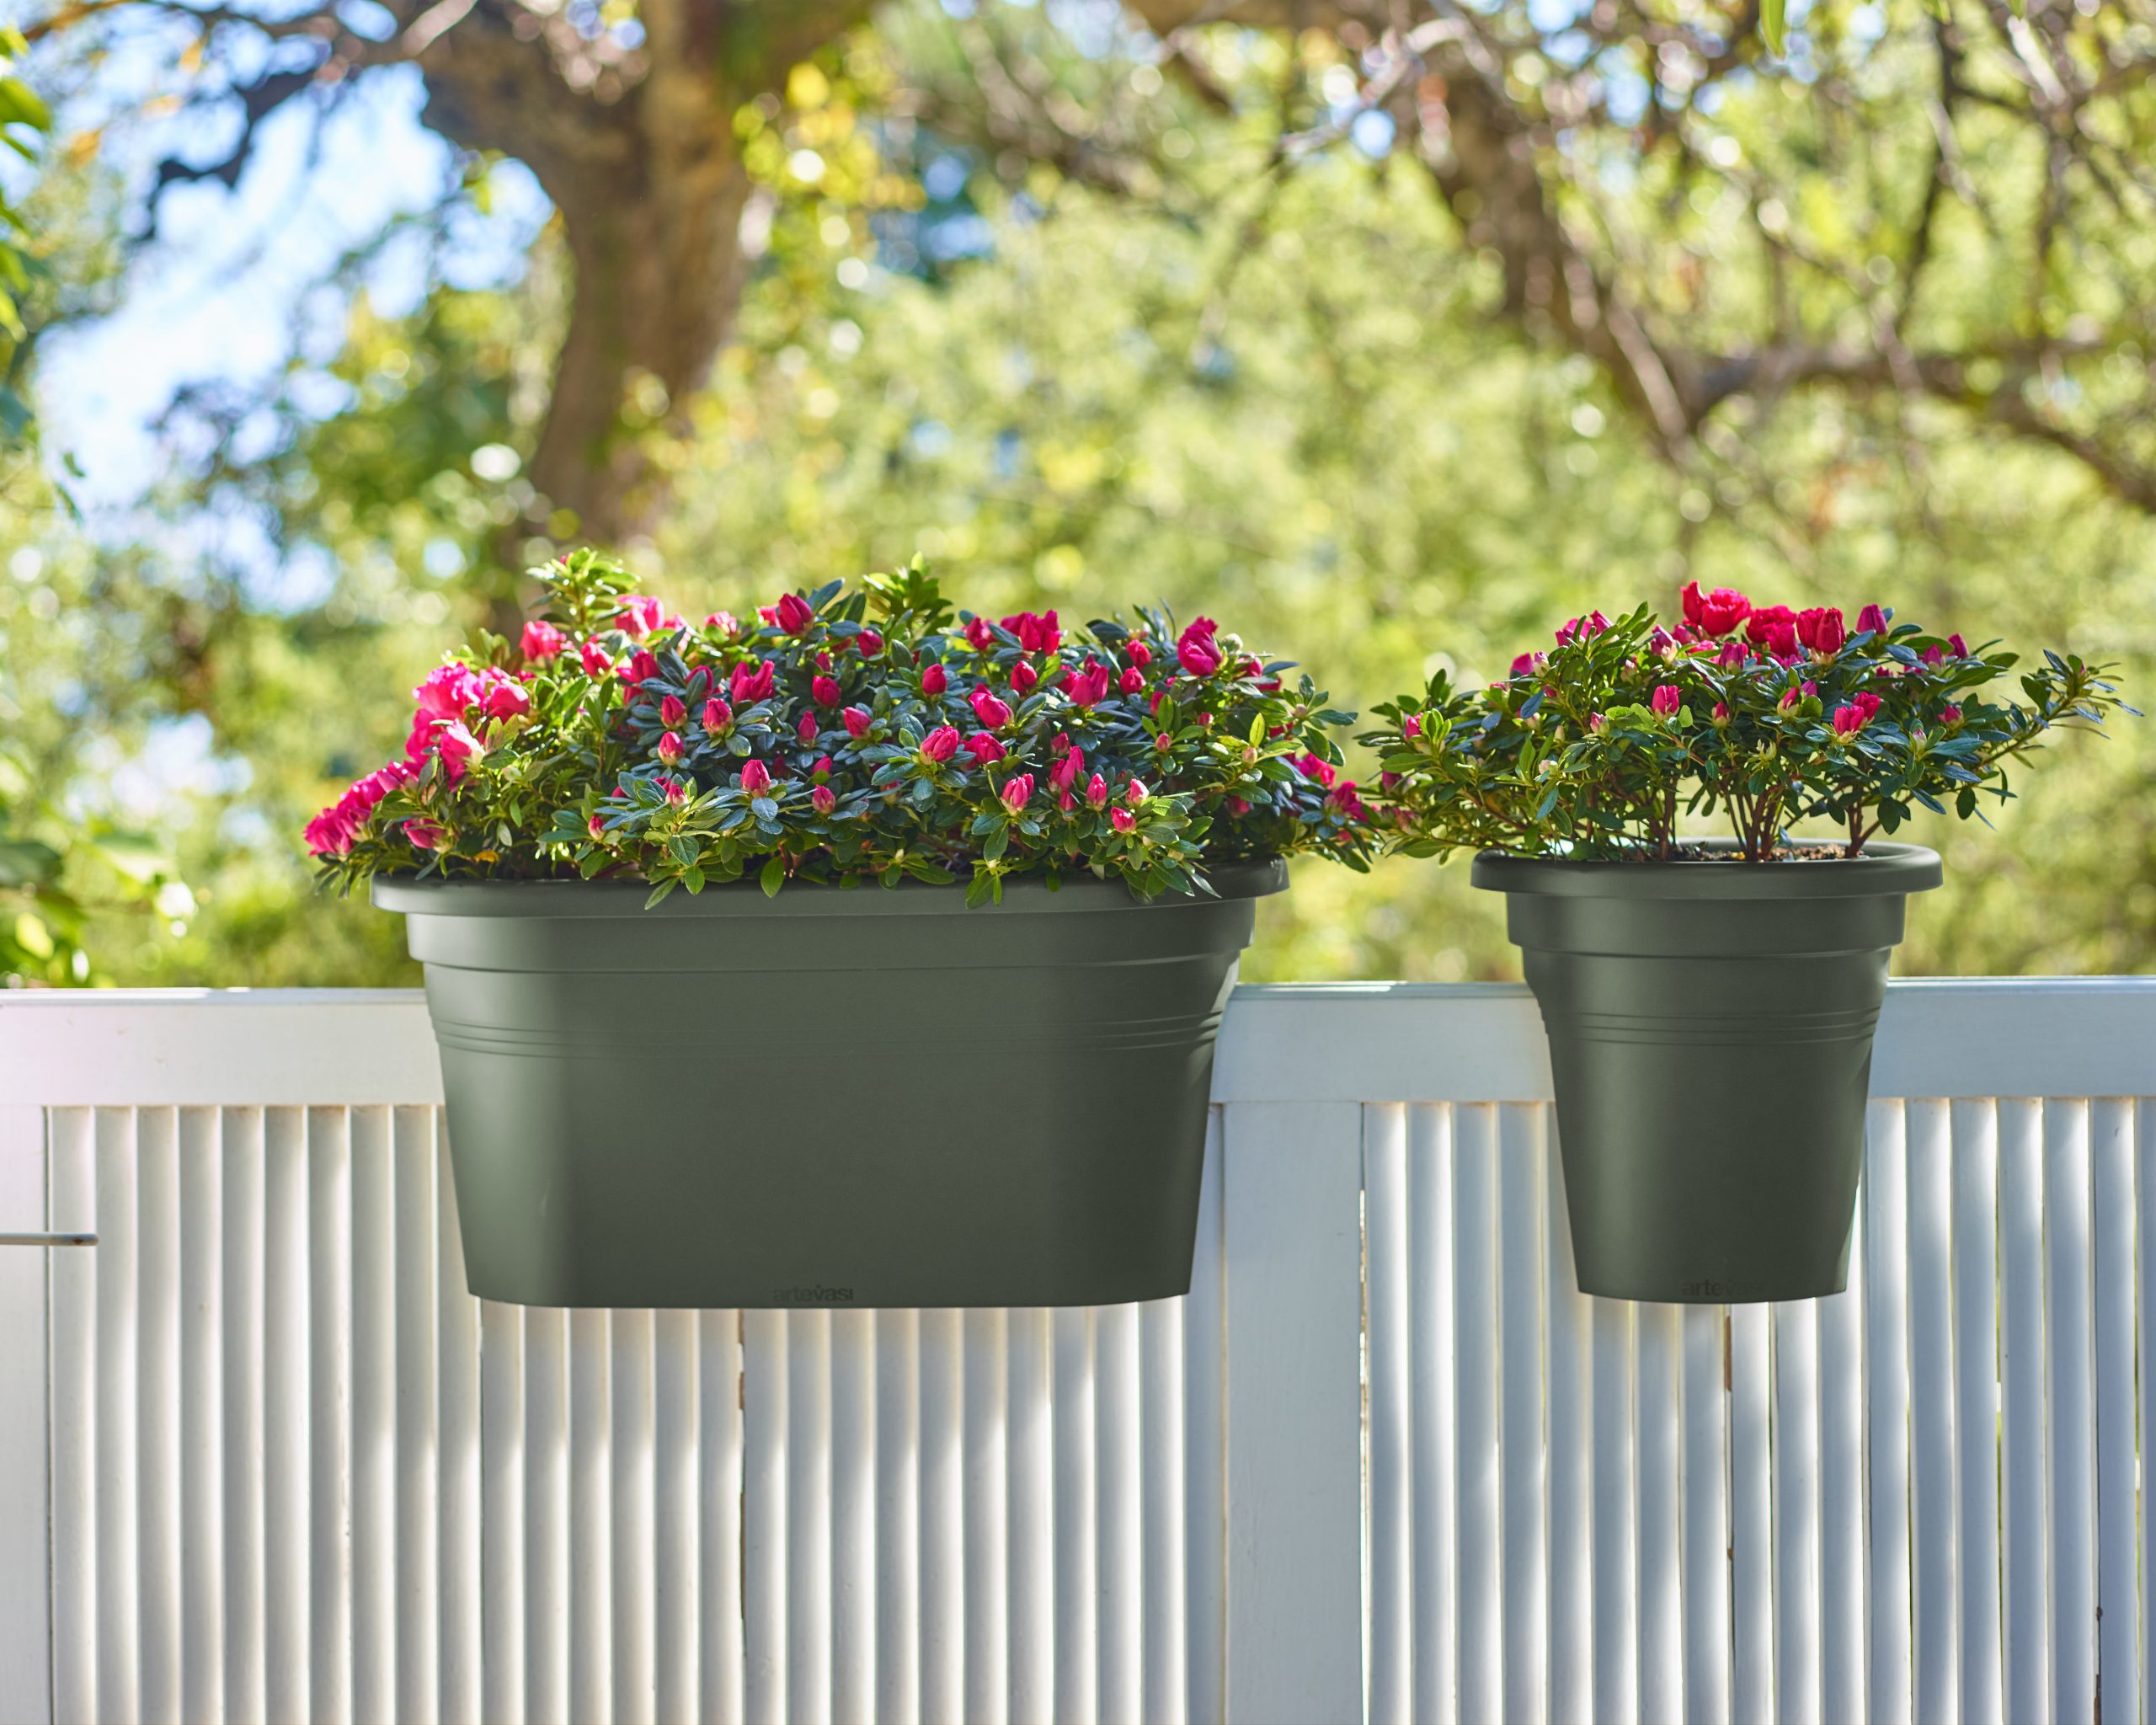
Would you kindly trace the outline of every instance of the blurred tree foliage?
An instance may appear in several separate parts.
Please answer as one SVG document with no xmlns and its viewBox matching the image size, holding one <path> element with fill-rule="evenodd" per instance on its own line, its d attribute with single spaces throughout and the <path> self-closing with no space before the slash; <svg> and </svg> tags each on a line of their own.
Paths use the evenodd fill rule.
<svg viewBox="0 0 2156 1725">
<path fill-rule="evenodd" d="M 2156 30 L 2134 10 L 2032 4 L 2025 19 L 2002 7 L 1815 6 L 1780 76 L 1760 77 L 1744 10 L 1582 11 L 1572 42 L 1513 13 L 1437 13 L 1418 37 L 1321 9 L 1295 35 L 1255 6 L 1138 32 L 1111 6 L 892 8 L 732 111 L 750 275 L 709 387 L 686 395 L 632 372 L 617 407 L 621 434 L 667 500 L 625 548 L 682 607 L 750 600 L 926 551 L 984 608 L 1040 601 L 1089 616 L 1157 595 L 1299 654 L 1348 706 L 1416 685 L 1438 660 L 1486 676 L 1576 610 L 1661 603 L 1690 575 L 1787 602 L 1883 601 L 1947 628 L 2125 660 L 2130 697 L 2156 670 L 2150 312 L 2156 297 L 2147 77 Z M 355 291 L 344 347 L 328 364 L 297 360 L 271 395 L 177 403 L 165 520 L 252 524 L 274 555 L 248 558 L 216 533 L 93 553 L 66 523 L 20 516 L 6 543 L 39 549 L 0 589 L 10 676 L 33 662 L 56 691 L 49 782 L 95 788 L 177 761 L 194 777 L 164 807 L 201 908 L 180 937 L 114 944 L 125 979 L 264 984 L 409 980 L 389 918 L 311 899 L 293 833 L 311 809 L 398 746 L 411 684 L 449 635 L 499 614 L 502 546 L 547 549 L 546 496 L 531 483 L 578 263 L 558 227 L 514 289 L 431 291 L 411 316 L 385 318 Z M 2032 774 L 1999 831 L 1939 831 L 1951 884 L 1915 910 L 1905 970 L 2137 970 L 2156 955 L 2156 737 L 2131 721 L 2112 741 L 2071 739 Z M 1456 977 L 1517 974 L 1497 906 L 1454 869 L 1394 862 L 1366 880 L 1312 865 L 1273 906 L 1246 975 Z M 1508 215 L 1469 129 L 1518 123 L 1537 221 L 1492 230 Z M 1582 90 L 1602 40 L 1635 69 Z"/>
</svg>

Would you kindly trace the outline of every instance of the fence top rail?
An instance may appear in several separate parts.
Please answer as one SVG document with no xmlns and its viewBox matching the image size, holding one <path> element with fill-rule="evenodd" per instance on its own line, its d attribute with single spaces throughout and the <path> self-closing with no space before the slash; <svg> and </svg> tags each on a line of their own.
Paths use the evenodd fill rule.
<svg viewBox="0 0 2156 1725">
<path fill-rule="evenodd" d="M 438 1103 L 442 1084 L 423 994 L 418 990 L 168 990 L 0 991 L 0 1103 L 13 1106 L 367 1105 Z M 1216 1102 L 1533 1102 L 1551 1094 L 1546 1047 L 1531 994 L 1520 984 L 1294 983 L 1239 985 L 1227 1010 L 1214 1081 Z M 1873 1092 L 1886 1097 L 2078 1097 L 2156 1095 L 2156 976 L 1909 980 L 1891 985 L 1873 1065 Z"/>
</svg>

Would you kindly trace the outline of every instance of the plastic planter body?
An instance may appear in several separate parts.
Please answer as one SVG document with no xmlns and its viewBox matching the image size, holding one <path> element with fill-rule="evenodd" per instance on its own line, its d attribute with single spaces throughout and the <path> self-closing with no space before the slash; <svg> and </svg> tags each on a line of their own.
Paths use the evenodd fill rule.
<svg viewBox="0 0 2156 1725">
<path fill-rule="evenodd" d="M 406 915 L 440 1053 L 468 1284 L 481 1298 L 549 1306 L 704 1306 L 1049 1305 L 1130 1301 L 1182 1294 L 1188 1286 L 1214 1042 L 1236 959 L 1252 935 L 1256 898 L 1285 886 L 1283 866 L 1264 862 L 1216 872 L 1218 896 L 1136 901 L 1118 883 L 1008 884 L 1002 905 L 968 911 L 958 889 L 715 888 L 643 909 L 648 889 L 624 884 L 374 882 L 375 903 Z"/>
<path fill-rule="evenodd" d="M 1859 858 L 1783 862 L 1572 862 L 1481 854 L 1473 866 L 1474 884 L 1508 894 L 1508 926 L 1548 1030 L 1567 1206 L 1581 1291 L 1634 1300 L 1719 1302 L 1805 1299 L 1842 1291 L 1863 1149 L 1873 1038 L 1893 948 L 1903 935 L 1905 895 L 1940 884 L 1939 857 L 1920 846 L 1880 843 Z"/>
</svg>

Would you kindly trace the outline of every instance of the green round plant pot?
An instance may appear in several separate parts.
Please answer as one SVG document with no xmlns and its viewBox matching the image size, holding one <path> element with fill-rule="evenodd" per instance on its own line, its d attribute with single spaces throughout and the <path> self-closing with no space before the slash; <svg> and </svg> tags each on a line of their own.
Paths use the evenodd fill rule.
<svg viewBox="0 0 2156 1725">
<path fill-rule="evenodd" d="M 1937 854 L 1913 845 L 1875 844 L 1860 858 L 1748 863 L 1733 860 L 1591 862 L 1523 858 L 1486 852 L 1473 864 L 1474 884 L 1507 894 L 1508 927 L 1548 1030 L 1562 1164 L 1579 1287 L 1583 1293 L 1631 1300 L 1684 1302 L 1780 1300 L 1831 1295 L 1844 1288 L 1854 1201 L 1862 1162 L 1871 1050 L 1893 948 L 1903 934 L 1905 895 L 1941 884 Z"/>
<path fill-rule="evenodd" d="M 770 899 L 749 884 L 675 895 L 646 911 L 647 887 L 626 884 L 373 882 L 374 903 L 405 914 L 440 1049 L 468 1285 L 481 1298 L 536 1305 L 684 1307 L 1031 1306 L 1123 1302 L 1182 1294 L 1188 1288 L 1215 1037 L 1238 956 L 1252 936 L 1256 898 L 1285 887 L 1285 868 L 1271 862 L 1216 871 L 1217 896 L 1136 900 L 1118 883 L 1013 881 L 999 905 L 968 911 L 958 888 L 790 888 Z"/>
</svg>

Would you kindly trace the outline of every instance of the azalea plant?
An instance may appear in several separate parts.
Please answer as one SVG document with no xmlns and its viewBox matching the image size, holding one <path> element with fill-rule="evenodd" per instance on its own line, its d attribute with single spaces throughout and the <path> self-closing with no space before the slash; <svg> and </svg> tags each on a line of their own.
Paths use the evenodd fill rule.
<svg viewBox="0 0 2156 1725">
<path fill-rule="evenodd" d="M 324 883 L 346 891 L 379 871 L 454 879 L 622 879 L 650 883 L 652 900 L 751 876 L 772 894 L 789 881 L 965 884 L 969 904 L 998 898 L 1006 877 L 1113 876 L 1141 896 L 1204 890 L 1211 866 L 1310 850 L 1364 868 L 1371 835 L 1356 785 L 1341 777 L 1331 729 L 1350 721 L 1288 662 L 1257 655 L 1204 617 L 1179 629 L 1165 611 L 1067 629 L 1053 611 L 992 619 L 955 611 L 924 566 L 784 595 L 744 621 L 721 611 L 690 624 L 603 556 L 584 551 L 534 572 L 547 596 L 516 644 L 486 634 L 424 677 L 404 755 L 355 784 L 306 829 Z"/>
<path fill-rule="evenodd" d="M 1695 582 L 1684 590 L 1682 622 L 1666 629 L 1644 607 L 1613 622 L 1599 612 L 1566 622 L 1550 649 L 1521 654 L 1506 678 L 1480 690 L 1459 689 L 1441 672 L 1422 697 L 1377 708 L 1387 725 L 1362 740 L 1382 752 L 1383 820 L 1397 829 L 1396 848 L 1422 856 L 1465 846 L 1532 857 L 1668 859 L 1684 854 L 1679 825 L 1705 816 L 1727 820 L 1744 861 L 1773 861 L 1803 848 L 1790 830 L 1806 822 L 1831 823 L 1840 854 L 1856 857 L 1874 834 L 1895 832 L 1916 809 L 1978 815 L 1982 798 L 2009 798 L 2009 768 L 2057 727 L 2097 729 L 2120 702 L 2105 667 L 2051 652 L 2018 680 L 2019 701 L 1988 692 L 2018 663 L 2015 654 L 1929 632 L 1872 603 L 1849 626 L 1839 609 L 1759 606 L 1728 588 L 1703 592 Z"/>
</svg>

